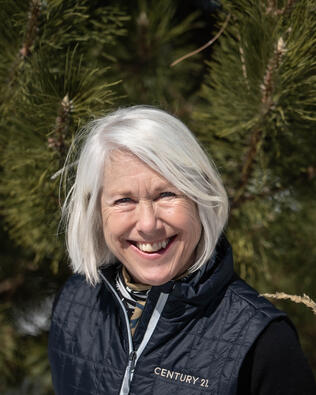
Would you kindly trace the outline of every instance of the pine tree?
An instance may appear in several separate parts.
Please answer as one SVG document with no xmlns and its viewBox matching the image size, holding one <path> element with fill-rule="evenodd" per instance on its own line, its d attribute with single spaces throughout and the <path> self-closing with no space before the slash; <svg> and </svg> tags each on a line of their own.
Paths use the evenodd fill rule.
<svg viewBox="0 0 316 395">
<path fill-rule="evenodd" d="M 52 394 L 46 351 L 49 306 L 57 289 L 69 274 L 63 239 L 63 229 L 59 226 L 60 204 L 66 193 L 59 171 L 75 135 L 87 121 L 120 106 L 139 104 L 157 105 L 177 115 L 188 124 L 205 146 L 219 168 L 231 199 L 231 217 L 227 230 L 228 237 L 233 245 L 238 271 L 262 292 L 283 291 L 290 294 L 308 294 L 315 300 L 315 216 L 315 132 L 315 53 L 316 29 L 315 8 L 312 0 L 280 0 L 196 1 L 186 2 L 142 0 L 131 2 L 120 1 L 82 0 L 16 1 L 0 0 L 0 92 L 1 218 L 4 230 L 1 234 L 0 301 L 0 338 L 5 347 L 0 350 L 0 393 L 10 390 L 10 394 Z M 308 309 L 285 302 L 282 306 L 296 323 L 311 361 L 316 370 L 316 357 L 312 344 L 316 336 L 316 322 Z M 173 62 L 212 39 L 213 45 L 171 67 Z M 68 172 L 71 178 L 76 165 Z M 44 323 L 39 322 L 40 317 L 47 317 Z"/>
<path fill-rule="evenodd" d="M 314 148 L 316 143 L 315 125 L 316 95 L 316 28 L 315 7 L 313 1 L 264 1 L 240 0 L 236 2 L 224 1 L 220 25 L 229 20 L 212 58 L 208 63 L 208 72 L 200 93 L 204 103 L 195 110 L 193 126 L 197 124 L 199 137 L 207 145 L 225 180 L 231 201 L 231 215 L 228 230 L 228 236 L 233 245 L 237 265 L 242 276 L 246 278 L 263 291 L 283 291 L 301 295 L 305 292 L 315 297 L 315 233 L 316 207 L 314 198 L 316 189 Z M 315 339 L 316 323 L 309 311 L 302 311 L 295 307 L 283 304 L 284 309 L 288 309 L 303 334 L 309 334 L 310 338 L 303 337 L 310 358 L 315 364 L 316 358 L 312 344 Z"/>
<path fill-rule="evenodd" d="M 0 74 L 1 88 L 1 185 L 0 192 L 3 198 L 1 213 L 5 221 L 10 236 L 20 248 L 21 255 L 9 257 L 10 251 L 2 265 L 0 289 L 5 303 L 0 313 L 2 325 L 0 336 L 9 346 L 0 357 L 1 376 L 0 391 L 9 386 L 18 386 L 18 392 L 33 393 L 39 394 L 47 392 L 51 386 L 46 351 L 46 337 L 34 342 L 29 337 L 18 335 L 19 327 L 27 328 L 31 322 L 35 332 L 32 311 L 45 301 L 56 285 L 68 272 L 64 256 L 64 246 L 57 234 L 60 211 L 58 171 L 63 165 L 68 149 L 77 130 L 92 117 L 111 110 L 118 97 L 117 80 L 113 80 L 107 72 L 113 60 L 110 54 L 118 38 L 126 34 L 125 24 L 129 17 L 114 5 L 102 6 L 95 1 L 62 1 L 54 0 L 47 2 L 33 0 L 29 2 L 18 2 L 2 1 L 0 9 L 2 25 Z M 41 302 L 34 305 L 34 299 Z M 26 317 L 24 321 L 16 317 Z"/>
</svg>

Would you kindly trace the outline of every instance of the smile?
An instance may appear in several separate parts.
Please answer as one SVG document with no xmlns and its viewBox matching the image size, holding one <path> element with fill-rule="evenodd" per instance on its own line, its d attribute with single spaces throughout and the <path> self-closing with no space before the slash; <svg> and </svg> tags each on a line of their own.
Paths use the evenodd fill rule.
<svg viewBox="0 0 316 395">
<path fill-rule="evenodd" d="M 165 250 L 171 242 L 172 241 L 173 241 L 176 236 L 172 236 L 172 237 L 159 241 L 153 242 L 138 242 L 129 240 L 130 243 L 137 247 L 140 251 L 148 253 L 154 253 L 163 250 Z"/>
</svg>

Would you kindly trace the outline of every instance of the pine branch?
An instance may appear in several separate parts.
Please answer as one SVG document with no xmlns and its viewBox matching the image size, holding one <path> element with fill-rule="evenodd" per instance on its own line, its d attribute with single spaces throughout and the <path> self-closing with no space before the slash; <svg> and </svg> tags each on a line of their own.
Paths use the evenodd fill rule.
<svg viewBox="0 0 316 395">
<path fill-rule="evenodd" d="M 6 104 L 9 97 L 12 96 L 12 88 L 19 74 L 19 71 L 22 67 L 26 59 L 30 54 L 33 45 L 35 41 L 38 29 L 38 25 L 41 9 L 41 0 L 31 0 L 25 32 L 24 38 L 20 49 L 17 55 L 15 60 L 12 65 L 7 82 L 7 86 L 4 92 L 4 97 L 1 101 Z M 9 110 L 4 104 L 3 109 L 4 113 Z"/>
<path fill-rule="evenodd" d="M 251 135 L 249 147 L 242 167 L 240 183 L 231 205 L 232 209 L 236 208 L 240 205 L 242 200 L 244 200 L 244 193 L 249 182 L 253 169 L 256 157 L 261 143 L 263 131 L 260 126 L 253 131 Z"/>
<path fill-rule="evenodd" d="M 31 0 L 30 5 L 30 10 L 29 12 L 27 26 L 24 39 L 23 44 L 19 52 L 23 59 L 27 57 L 30 53 L 30 52 L 35 40 L 38 28 L 38 23 L 40 15 L 41 9 L 41 0 Z"/>
<path fill-rule="evenodd" d="M 31 0 L 30 3 L 30 10 L 29 10 L 25 33 L 22 45 L 19 51 L 17 59 L 14 64 L 11 71 L 9 79 L 9 85 L 12 85 L 13 82 L 21 65 L 24 61 L 26 57 L 30 55 L 30 52 L 36 38 L 38 27 L 38 23 L 40 15 L 41 7 L 41 0 Z"/>
<path fill-rule="evenodd" d="M 264 75 L 263 82 L 260 87 L 261 89 L 261 97 L 262 109 L 264 114 L 268 112 L 274 104 L 273 101 L 273 96 L 275 85 L 274 77 L 281 63 L 282 57 L 286 51 L 284 41 L 282 37 L 280 37 L 277 43 L 274 51 L 269 61 Z"/>
<path fill-rule="evenodd" d="M 205 44 L 199 48 L 183 56 L 171 63 L 170 67 L 173 67 L 184 60 L 199 53 L 205 49 L 213 44 L 222 34 L 226 28 L 228 24 L 231 14 L 229 13 L 226 18 L 221 28 L 217 34 L 210 40 Z"/>
<path fill-rule="evenodd" d="M 292 295 L 282 292 L 277 292 L 273 294 L 267 293 L 260 295 L 268 298 L 272 298 L 280 300 L 291 300 L 292 302 L 305 304 L 308 307 L 312 310 L 315 315 L 316 313 L 316 304 L 308 295 L 304 294 L 303 295 L 303 296 L 296 295 Z"/>
<path fill-rule="evenodd" d="M 6 149 L 1 162 L 3 169 L 0 191 L 6 199 L 6 203 L 1 203 L 1 209 L 9 228 L 10 237 L 16 239 L 19 244 L 34 251 L 34 261 L 38 262 L 45 257 L 50 257 L 52 271 L 55 263 L 64 258 L 64 252 L 60 240 L 55 236 L 59 220 L 58 203 L 58 180 L 52 181 L 49 176 L 55 173 L 61 166 L 74 134 L 92 115 L 96 116 L 101 115 L 112 106 L 117 97 L 115 86 L 120 83 L 108 75 L 109 63 L 98 55 L 98 51 L 105 47 L 107 31 L 114 41 L 116 34 L 112 29 L 117 20 L 107 25 L 97 23 L 100 16 L 109 18 L 112 14 L 102 8 L 94 17 L 95 27 L 93 34 L 102 36 L 102 42 L 96 42 L 96 52 L 92 52 L 91 45 L 77 44 L 75 39 L 91 27 L 89 14 L 74 15 L 75 21 L 68 19 L 55 34 L 56 24 L 66 13 L 71 14 L 73 7 L 62 2 L 59 7 L 56 2 L 50 2 L 48 7 L 43 11 L 46 23 L 40 25 L 35 52 L 26 62 L 23 74 L 19 72 L 16 83 L 20 89 L 19 94 L 12 98 L 10 108 L 14 105 L 14 111 L 8 111 L 7 117 L 3 119 Z M 63 31 L 71 31 L 75 38 L 72 42 L 70 33 L 63 42 Z M 60 47 L 55 47 L 53 40 L 57 40 Z"/>
<path fill-rule="evenodd" d="M 54 137 L 48 137 L 48 147 L 54 149 L 59 152 L 62 158 L 66 150 L 65 138 L 68 133 L 70 120 L 70 114 L 73 108 L 72 102 L 69 97 L 67 93 L 61 102 L 56 120 L 55 128 L 53 132 Z"/>
<path fill-rule="evenodd" d="M 274 103 L 273 99 L 275 84 L 275 75 L 281 64 L 282 57 L 286 51 L 284 42 L 282 37 L 280 37 L 275 47 L 275 49 L 267 65 L 262 84 L 260 85 L 261 97 L 260 119 L 257 126 L 253 130 L 251 134 L 249 146 L 241 171 L 241 180 L 236 194 L 234 197 L 232 204 L 232 208 L 235 208 L 239 206 L 251 177 L 253 169 L 259 149 L 263 139 L 263 129 L 261 125 L 264 123 L 264 120 L 270 110 L 274 108 Z"/>
<path fill-rule="evenodd" d="M 252 201 L 263 198 L 276 196 L 275 195 L 289 190 L 289 186 L 277 185 L 271 188 L 264 188 L 263 192 L 257 193 L 253 193 L 245 192 L 238 200 L 231 202 L 231 211 L 238 208 L 246 202 Z M 291 178 L 292 186 L 298 182 L 309 183 L 316 175 L 316 166 L 312 164 L 307 167 L 305 171 L 301 171 L 297 176 Z M 234 195 L 234 190 L 230 190 L 230 195 Z"/>
</svg>

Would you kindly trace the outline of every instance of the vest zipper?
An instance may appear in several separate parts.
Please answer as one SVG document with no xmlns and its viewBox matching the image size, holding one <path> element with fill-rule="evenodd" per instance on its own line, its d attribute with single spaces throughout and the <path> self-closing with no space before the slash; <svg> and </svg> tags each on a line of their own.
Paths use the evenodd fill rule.
<svg viewBox="0 0 316 395">
<path fill-rule="evenodd" d="M 137 358 L 137 354 L 136 351 L 132 351 L 129 356 L 129 381 L 131 382 L 132 377 L 135 369 L 135 363 Z"/>
<path fill-rule="evenodd" d="M 99 274 L 105 283 L 117 300 L 123 311 L 127 330 L 128 338 L 129 353 L 128 362 L 125 372 L 120 391 L 119 395 L 128 395 L 130 392 L 130 386 L 133 376 L 136 365 L 138 360 L 149 341 L 152 334 L 159 320 L 160 316 L 168 298 L 169 294 L 165 293 L 161 293 L 156 304 L 141 343 L 136 351 L 134 349 L 130 327 L 130 323 L 126 309 L 122 301 L 116 291 L 110 283 L 105 277 L 99 269 Z"/>
</svg>

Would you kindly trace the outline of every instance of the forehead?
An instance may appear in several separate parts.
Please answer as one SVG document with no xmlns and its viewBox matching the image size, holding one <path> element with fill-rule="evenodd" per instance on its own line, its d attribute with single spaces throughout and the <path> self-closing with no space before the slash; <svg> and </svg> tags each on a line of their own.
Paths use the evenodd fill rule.
<svg viewBox="0 0 316 395">
<path fill-rule="evenodd" d="M 121 150 L 114 150 L 105 163 L 104 172 L 104 184 L 109 188 L 123 187 L 129 189 L 134 187 L 134 183 L 143 183 L 155 188 L 171 185 L 169 181 L 142 161 L 140 159 L 130 152 Z"/>
</svg>

